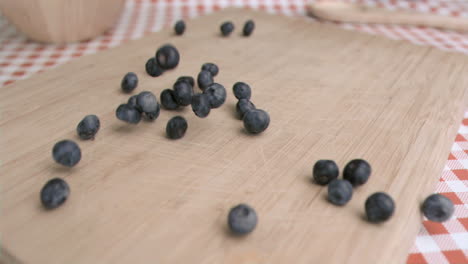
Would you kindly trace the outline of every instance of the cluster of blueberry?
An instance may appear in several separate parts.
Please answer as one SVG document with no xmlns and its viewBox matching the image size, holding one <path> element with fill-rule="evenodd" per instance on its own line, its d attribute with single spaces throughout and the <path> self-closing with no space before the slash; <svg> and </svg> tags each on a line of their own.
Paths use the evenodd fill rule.
<svg viewBox="0 0 468 264">
<path fill-rule="evenodd" d="M 338 179 L 339 173 L 339 169 L 335 162 L 331 160 L 320 160 L 316 162 L 313 168 L 313 178 L 316 183 L 322 185 L 328 185 L 328 191 L 327 198 L 331 203 L 339 206 L 343 206 L 351 200 L 353 192 L 353 188 L 365 184 L 368 180 L 371 174 L 371 166 L 367 161 L 360 159 L 356 159 L 349 162 L 345 167 L 343 173 L 343 180 Z M 376 192 L 369 196 L 365 203 L 365 210 L 367 218 L 369 222 L 376 223 L 387 221 L 393 215 L 395 208 L 395 204 L 391 196 L 383 192 Z M 442 222 L 448 220 L 454 212 L 454 206 L 450 199 L 439 194 L 432 194 L 424 201 L 421 208 L 424 215 L 431 221 Z"/>
<path fill-rule="evenodd" d="M 234 25 L 231 21 L 227 21 L 223 23 L 222 23 L 220 27 L 221 34 L 226 37 L 230 35 L 234 30 L 235 29 Z M 251 35 L 253 32 L 255 28 L 255 24 L 253 20 L 247 20 L 244 25 L 243 29 L 242 34 L 247 37 Z M 174 26 L 174 30 L 176 35 L 183 35 L 186 29 L 186 25 L 184 21 L 180 20 L 176 22 Z"/>
<path fill-rule="evenodd" d="M 236 105 L 236 112 L 239 119 L 243 120 L 245 129 L 250 133 L 255 134 L 260 133 L 267 129 L 270 122 L 270 118 L 268 113 L 263 110 L 256 108 L 254 104 L 250 101 L 251 95 L 251 89 L 249 85 L 243 82 L 236 82 L 233 87 L 233 92 L 238 101 Z"/>
</svg>

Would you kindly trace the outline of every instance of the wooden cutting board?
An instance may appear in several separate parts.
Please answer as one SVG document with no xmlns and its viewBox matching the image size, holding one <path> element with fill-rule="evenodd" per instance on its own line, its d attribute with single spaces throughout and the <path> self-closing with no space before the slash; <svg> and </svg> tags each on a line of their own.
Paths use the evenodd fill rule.
<svg viewBox="0 0 468 264">
<path fill-rule="evenodd" d="M 421 222 L 420 203 L 431 192 L 441 173 L 460 121 L 468 85 L 468 60 L 465 56 L 349 31 L 306 21 L 242 10 L 228 10 L 188 22 L 186 35 L 175 37 L 170 29 L 92 56 L 86 56 L 66 65 L 3 88 L 0 95 L 2 237 L 3 260 L 22 263 L 209 263 L 403 263 Z M 204 119 L 197 118 L 189 108 L 174 112 L 164 111 L 155 122 L 142 122 L 136 126 L 126 125 L 115 118 L 115 108 L 130 96 L 120 92 L 120 80 L 127 71 L 135 71 L 141 79 L 136 92 L 149 90 L 157 94 L 171 86 L 179 75 L 196 75 L 204 61 L 219 64 L 220 72 L 215 79 L 229 90 L 227 102 Z M 310 183 L 312 167 L 317 159 L 333 159 L 342 167 L 353 158 L 366 158 L 374 168 L 369 183 L 355 190 L 353 198 L 346 207 L 336 207 L 326 201 L 326 188 Z M 247 135 L 234 115 L 235 99 L 230 89 L 236 81 L 246 81 L 253 89 L 253 103 L 270 113 L 272 122 L 266 132 L 255 136 Z M 253 233 L 243 238 L 230 237 L 226 225 L 228 209 L 241 202 L 253 205 L 259 216 L 259 224 Z M 173 43 L 181 52 L 181 62 L 177 69 L 153 79 L 144 72 L 144 63 L 163 43 Z M 364 203 L 369 194 L 377 191 L 387 191 L 396 201 L 396 213 L 390 221 L 376 226 L 364 220 Z M 55 176 L 66 179 L 71 189 L 69 200 L 57 210 L 46 211 L 40 206 L 39 193 L 44 183 Z M 75 169 L 62 168 L 51 159 L 51 150 L 55 142 L 66 138 L 78 141 L 84 156 Z M 103 125 L 94 141 L 79 141 L 75 133 L 76 124 L 87 114 L 98 114 Z M 187 118 L 189 127 L 184 139 L 173 141 L 164 138 L 166 121 L 176 114 Z M 228 18 L 235 22 L 236 32 L 228 38 L 219 37 L 219 25 Z M 240 36 L 241 27 L 248 17 L 256 21 L 257 29 L 249 39 Z"/>
</svg>

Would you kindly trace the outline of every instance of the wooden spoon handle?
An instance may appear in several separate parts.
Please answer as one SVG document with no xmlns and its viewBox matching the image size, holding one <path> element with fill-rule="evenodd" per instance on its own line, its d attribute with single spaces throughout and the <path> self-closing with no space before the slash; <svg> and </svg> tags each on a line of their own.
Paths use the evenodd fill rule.
<svg viewBox="0 0 468 264">
<path fill-rule="evenodd" d="M 307 7 L 310 15 L 321 19 L 342 22 L 372 23 L 387 24 L 396 24 L 416 26 L 425 26 L 458 31 L 468 31 L 468 19 L 459 17 L 451 17 L 439 15 L 407 11 L 392 11 L 376 7 L 370 7 L 353 3 L 333 2 L 320 2 L 309 4 Z"/>
</svg>

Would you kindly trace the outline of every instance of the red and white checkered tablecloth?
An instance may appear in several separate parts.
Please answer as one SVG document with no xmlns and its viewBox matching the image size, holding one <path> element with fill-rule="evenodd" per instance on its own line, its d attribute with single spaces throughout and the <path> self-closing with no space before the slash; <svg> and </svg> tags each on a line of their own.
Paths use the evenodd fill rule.
<svg viewBox="0 0 468 264">
<path fill-rule="evenodd" d="M 0 14 L 0 85 L 1 89 L 8 89 L 7 85 L 17 80 L 25 78 L 83 55 L 93 53 L 119 45 L 127 40 L 139 38 L 149 33 L 157 31 L 166 26 L 170 26 L 181 17 L 185 19 L 216 11 L 229 6 L 246 7 L 292 16 L 306 16 L 306 0 L 128 0 L 124 12 L 114 29 L 106 34 L 88 42 L 65 45 L 45 45 L 29 41 L 12 26 Z M 468 111 L 467 111 L 437 186 L 436 191 L 450 198 L 455 204 L 455 214 L 449 221 L 442 223 L 423 221 L 421 228 L 409 253 L 407 264 L 444 263 L 468 264 Z M 352 24 L 337 24 L 345 29 L 362 31 L 395 39 L 404 39 L 418 45 L 430 45 L 440 49 L 468 54 L 468 34 L 438 30 L 430 28 L 384 25 Z M 468 17 L 468 0 L 344 0 L 342 1 L 360 2 L 370 5 L 384 7 L 390 9 L 408 9 L 448 16 L 459 16 Z"/>
</svg>

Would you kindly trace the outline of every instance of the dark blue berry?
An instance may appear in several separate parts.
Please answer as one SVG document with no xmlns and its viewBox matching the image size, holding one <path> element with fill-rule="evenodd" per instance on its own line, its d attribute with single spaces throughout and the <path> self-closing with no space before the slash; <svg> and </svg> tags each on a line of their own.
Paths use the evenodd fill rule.
<svg viewBox="0 0 468 264">
<path fill-rule="evenodd" d="M 166 128 L 166 134 L 168 138 L 173 139 L 179 139 L 183 137 L 188 127 L 187 121 L 183 117 L 179 116 L 175 116 L 168 121 Z"/>
<path fill-rule="evenodd" d="M 131 124 L 136 124 L 140 122 L 141 118 L 141 113 L 138 109 L 127 104 L 121 104 L 116 110 L 116 116 L 118 119 Z"/>
<path fill-rule="evenodd" d="M 68 140 L 64 140 L 57 142 L 54 146 L 52 151 L 52 155 L 55 161 L 58 163 L 67 167 L 72 167 L 76 165 L 81 159 L 81 151 L 78 145 L 74 141 Z"/>
<path fill-rule="evenodd" d="M 237 102 L 236 106 L 236 110 L 238 118 L 242 120 L 246 112 L 251 111 L 256 109 L 255 105 L 253 103 L 246 99 L 241 99 Z"/>
<path fill-rule="evenodd" d="M 244 115 L 243 121 L 244 127 L 248 133 L 256 134 L 260 133 L 264 131 L 268 128 L 270 122 L 270 118 L 268 113 L 263 110 L 259 109 L 255 109 L 247 112 Z"/>
<path fill-rule="evenodd" d="M 100 122 L 99 118 L 95 115 L 88 115 L 84 117 L 82 121 L 80 121 L 77 127 L 77 133 L 81 139 L 87 140 L 88 139 L 94 139 L 94 138 L 100 127 Z"/>
<path fill-rule="evenodd" d="M 316 183 L 317 183 L 321 185 L 326 185 L 337 178 L 339 174 L 339 170 L 337 165 L 334 161 L 330 160 L 318 160 L 315 164 L 313 168 L 313 177 Z"/>
<path fill-rule="evenodd" d="M 135 108 L 138 110 L 139 110 L 137 106 L 137 96 L 139 95 L 135 95 L 131 96 L 128 100 L 127 105 L 128 103 L 128 106 Z"/>
<path fill-rule="evenodd" d="M 121 88 L 124 92 L 129 93 L 131 92 L 137 87 L 138 83 L 138 78 L 136 74 L 132 72 L 128 72 L 124 77 L 121 82 Z"/>
<path fill-rule="evenodd" d="M 254 30 L 255 29 L 255 25 L 253 21 L 252 20 L 248 20 L 244 25 L 243 30 L 243 35 L 246 36 L 250 36 Z"/>
<path fill-rule="evenodd" d="M 137 108 L 150 120 L 155 120 L 159 115 L 160 111 L 160 107 L 156 97 L 153 93 L 148 91 L 145 91 L 138 94 L 137 99 Z"/>
<path fill-rule="evenodd" d="M 219 70 L 218 66 L 216 64 L 212 63 L 206 63 L 202 65 L 201 70 L 203 71 L 209 71 L 213 78 L 214 77 L 218 74 Z"/>
<path fill-rule="evenodd" d="M 353 188 L 350 182 L 343 180 L 335 179 L 328 184 L 328 200 L 332 203 L 336 205 L 344 205 L 349 201 L 351 200 L 353 191 Z"/>
<path fill-rule="evenodd" d="M 45 184 L 41 190 L 40 194 L 40 198 L 43 206 L 47 209 L 54 209 L 58 207 L 64 203 L 67 199 L 70 193 L 70 189 L 67 183 L 63 180 L 59 178 L 55 178 L 50 180 Z"/>
<path fill-rule="evenodd" d="M 239 235 L 244 235 L 249 233 L 253 231 L 257 225 L 258 219 L 257 215 L 254 209 L 248 205 L 244 204 L 239 204 L 231 209 L 228 215 L 228 225 L 232 233 Z"/>
<path fill-rule="evenodd" d="M 389 219 L 393 214 L 395 209 L 395 205 L 393 199 L 387 194 L 382 192 L 378 192 L 373 194 L 368 197 L 365 203 L 365 209 L 368 220 L 373 223 L 377 223 L 385 221 Z"/>
<path fill-rule="evenodd" d="M 343 173 L 343 178 L 348 181 L 355 187 L 363 184 L 366 183 L 370 176 L 371 172 L 371 167 L 369 163 L 364 160 L 360 159 L 356 159 L 351 161 L 345 166 Z"/>
<path fill-rule="evenodd" d="M 217 108 L 221 106 L 225 102 L 226 98 L 226 91 L 224 87 L 220 84 L 216 83 L 212 83 L 211 85 L 206 88 L 203 92 L 203 93 L 207 95 L 209 102 L 211 108 Z"/>
<path fill-rule="evenodd" d="M 198 74 L 197 78 L 197 82 L 199 87 L 202 91 L 204 90 L 213 83 L 213 77 L 210 72 L 206 71 L 202 71 Z"/>
<path fill-rule="evenodd" d="M 174 30 L 176 34 L 177 35 L 181 35 L 185 32 L 186 26 L 184 21 L 182 20 L 180 20 L 176 22 L 174 26 Z"/>
<path fill-rule="evenodd" d="M 199 117 L 203 118 L 207 116 L 210 112 L 211 108 L 209 102 L 208 96 L 206 94 L 200 93 L 201 94 L 196 94 L 192 97 L 192 101 L 191 104 L 193 112 Z"/>
<path fill-rule="evenodd" d="M 241 99 L 246 99 L 250 100 L 251 96 L 251 89 L 249 85 L 243 82 L 238 82 L 234 84 L 233 88 L 233 92 L 236 98 L 240 100 Z"/>
<path fill-rule="evenodd" d="M 169 44 L 164 44 L 166 45 L 161 46 L 156 53 L 156 59 L 158 64 L 161 68 L 166 70 L 170 69 L 174 69 L 179 64 L 180 56 L 178 51 L 173 45 Z"/>
<path fill-rule="evenodd" d="M 229 36 L 234 30 L 234 24 L 232 22 L 228 21 L 226 22 L 224 22 L 220 27 L 221 32 L 222 36 Z"/>
<path fill-rule="evenodd" d="M 178 108 L 179 106 L 179 105 L 176 101 L 174 93 L 174 91 L 170 89 L 166 89 L 162 91 L 160 95 L 160 101 L 164 108 L 168 110 L 174 110 Z"/>
<path fill-rule="evenodd" d="M 193 93 L 193 89 L 188 82 L 183 81 L 179 81 L 174 84 L 173 88 L 174 92 L 174 97 L 177 103 L 181 106 L 187 106 L 191 104 L 192 97 Z"/>
<path fill-rule="evenodd" d="M 423 203 L 422 208 L 423 213 L 430 221 L 439 222 L 443 222 L 448 220 L 453 215 L 454 211 L 454 206 L 451 200 L 443 195 L 437 194 L 433 194 L 428 196 Z"/>
<path fill-rule="evenodd" d="M 190 86 L 194 87 L 195 84 L 194 79 L 193 77 L 189 76 L 182 76 L 178 78 L 176 82 L 182 81 L 186 82 L 190 84 Z"/>
<path fill-rule="evenodd" d="M 147 60 L 145 67 L 146 71 L 149 75 L 153 77 L 157 77 L 163 74 L 164 70 L 159 66 L 155 58 L 153 57 Z"/>
</svg>

